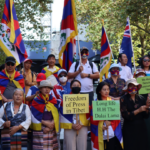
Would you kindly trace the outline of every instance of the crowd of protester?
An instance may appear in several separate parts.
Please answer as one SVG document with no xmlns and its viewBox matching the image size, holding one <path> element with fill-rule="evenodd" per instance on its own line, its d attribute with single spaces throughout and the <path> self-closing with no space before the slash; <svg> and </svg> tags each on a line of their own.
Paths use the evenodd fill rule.
<svg viewBox="0 0 150 150">
<path fill-rule="evenodd" d="M 137 82 L 137 78 L 148 76 L 150 76 L 150 60 L 149 56 L 144 56 L 141 61 L 141 68 L 137 69 L 133 76 L 131 70 L 127 65 L 128 60 L 126 54 L 119 54 L 118 58 L 119 62 L 118 64 L 112 63 L 109 69 L 109 77 L 98 84 L 96 91 L 97 99 L 94 101 L 107 100 L 120 100 L 120 108 L 121 116 L 120 120 L 122 124 L 121 128 L 115 132 L 113 130 L 112 123 L 117 123 L 116 119 L 113 121 L 108 120 L 98 121 L 94 121 L 92 115 L 92 102 L 94 99 L 93 79 L 99 79 L 99 72 L 95 63 L 88 62 L 89 50 L 84 47 L 81 50 L 81 62 L 74 62 L 71 66 L 69 71 L 60 68 L 55 65 L 56 61 L 55 56 L 51 53 L 47 58 L 48 66 L 42 69 L 41 73 L 37 74 L 31 71 L 32 60 L 28 59 L 25 60 L 23 69 L 19 72 L 15 70 L 16 66 L 16 61 L 14 57 L 7 57 L 5 63 L 0 73 L 0 130 L 1 132 L 0 149 L 5 150 L 61 150 L 60 141 L 60 132 L 62 128 L 64 131 L 63 150 L 87 150 L 87 133 L 91 131 L 91 149 L 94 150 L 150 150 L 150 118 L 149 116 L 150 98 L 148 94 L 139 95 L 138 92 L 141 89 L 142 85 Z M 67 115 L 63 114 L 63 94 L 88 94 L 89 98 L 89 104 L 90 114 L 69 114 Z M 123 145 L 121 145 L 116 135 L 123 135 Z M 96 136 L 92 135 L 93 130 Z"/>
</svg>

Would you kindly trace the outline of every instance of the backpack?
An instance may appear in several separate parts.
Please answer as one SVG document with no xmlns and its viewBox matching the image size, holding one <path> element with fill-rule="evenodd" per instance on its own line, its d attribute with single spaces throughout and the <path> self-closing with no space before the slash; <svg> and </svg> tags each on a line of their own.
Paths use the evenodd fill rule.
<svg viewBox="0 0 150 150">
<path fill-rule="evenodd" d="M 93 69 L 93 63 L 91 62 L 89 62 L 89 66 L 90 65 L 92 70 L 92 74 L 94 74 Z M 79 64 L 79 61 L 77 61 L 75 65 L 75 73 L 77 70 L 77 68 Z M 96 81 L 99 79 L 93 79 L 93 85 L 95 82 Z"/>
</svg>

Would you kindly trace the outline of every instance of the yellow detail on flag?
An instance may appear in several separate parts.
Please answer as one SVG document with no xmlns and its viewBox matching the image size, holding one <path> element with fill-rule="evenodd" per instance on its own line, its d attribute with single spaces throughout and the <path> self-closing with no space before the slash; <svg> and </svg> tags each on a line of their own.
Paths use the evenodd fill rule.
<svg viewBox="0 0 150 150">
<path fill-rule="evenodd" d="M 14 43 L 15 39 L 15 35 L 14 22 L 12 10 L 13 4 L 13 0 L 10 0 L 10 6 L 11 20 L 11 30 L 10 37 L 9 41 L 12 43 Z"/>
<path fill-rule="evenodd" d="M 106 78 L 108 78 L 108 74 L 109 72 L 108 71 L 110 67 L 111 64 L 112 54 L 111 54 L 108 64 L 104 67 L 100 73 L 100 82 L 102 82 L 104 80 L 102 79 L 104 74 L 106 74 Z"/>
</svg>

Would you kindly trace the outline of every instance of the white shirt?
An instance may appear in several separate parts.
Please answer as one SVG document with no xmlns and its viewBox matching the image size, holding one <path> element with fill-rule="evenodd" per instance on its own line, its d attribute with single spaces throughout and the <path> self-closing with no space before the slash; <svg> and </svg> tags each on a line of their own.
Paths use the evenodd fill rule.
<svg viewBox="0 0 150 150">
<path fill-rule="evenodd" d="M 126 81 L 129 79 L 133 78 L 133 76 L 131 72 L 131 68 L 127 66 L 121 66 L 121 63 L 118 63 L 119 65 L 122 69 L 123 70 L 119 71 L 120 78 L 124 79 Z M 108 78 L 112 77 L 111 76 L 110 72 L 108 75 Z"/>
<path fill-rule="evenodd" d="M 32 92 L 32 91 L 33 90 L 29 89 L 27 94 L 26 97 L 31 96 Z M 33 85 L 37 88 L 38 88 L 37 85 Z"/>
<path fill-rule="evenodd" d="M 19 125 L 23 126 L 23 130 L 26 131 L 27 131 L 31 123 L 31 112 L 28 105 L 26 105 L 26 109 L 25 112 L 26 116 L 26 120 Z M 7 102 L 6 104 L 5 102 L 4 106 L 5 107 L 3 109 L 3 105 L 0 109 L 0 129 L 1 129 L 5 128 L 3 126 L 3 124 L 6 122 L 2 119 L 4 115 L 4 109 L 6 107 Z M 14 114 L 13 105 L 13 100 L 11 103 L 11 108 L 12 116 L 14 117 L 16 114 Z M 19 110 L 17 114 L 23 112 L 22 111 L 23 107 L 23 102 L 20 106 Z"/>
<path fill-rule="evenodd" d="M 53 68 L 49 68 L 49 66 L 47 66 L 48 70 L 52 72 L 53 72 L 57 69 L 56 68 L 54 65 Z"/>
<path fill-rule="evenodd" d="M 93 79 L 87 77 L 85 78 L 81 78 L 81 75 L 79 74 L 74 78 L 80 81 L 81 83 L 81 91 L 79 91 L 83 93 L 86 92 L 92 92 L 93 90 Z M 94 74 L 92 73 L 92 69 L 89 63 L 89 61 L 86 61 L 88 62 L 84 65 L 85 64 L 81 64 L 83 65 L 83 69 L 82 73 L 90 74 Z M 71 66 L 69 71 L 70 73 L 74 73 L 75 71 L 75 66 L 76 62 L 74 62 Z M 94 73 L 98 72 L 98 69 L 96 65 L 94 65 L 96 64 L 92 62 L 93 64 L 93 71 Z M 79 64 L 76 70 L 76 71 L 79 70 L 80 65 Z"/>
</svg>

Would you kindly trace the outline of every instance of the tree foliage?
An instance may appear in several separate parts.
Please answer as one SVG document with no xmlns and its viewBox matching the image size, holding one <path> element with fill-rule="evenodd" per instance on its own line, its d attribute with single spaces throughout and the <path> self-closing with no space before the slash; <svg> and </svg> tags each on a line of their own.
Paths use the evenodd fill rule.
<svg viewBox="0 0 150 150">
<path fill-rule="evenodd" d="M 20 27 L 22 33 L 23 39 L 34 40 L 38 40 L 36 39 L 42 35 L 43 41 L 46 36 L 43 33 L 44 28 L 41 25 L 41 17 L 43 17 L 47 12 L 51 12 L 51 10 L 48 4 L 52 3 L 54 1 L 52 0 L 14 0 L 14 4 L 15 6 L 16 12 Z M 4 6 L 5 2 L 5 0 L 0 0 L 0 20 L 1 20 L 3 13 Z M 3 58 L 1 57 L 5 56 L 5 55 L 0 48 L 0 54 L 4 54 L 2 55 L 0 55 L 0 63 L 3 63 Z"/>
<path fill-rule="evenodd" d="M 93 43 L 93 49 L 98 49 L 100 50 L 101 41 L 101 37 L 102 19 L 104 19 L 104 24 L 107 34 L 109 41 L 111 44 L 111 50 L 112 48 L 114 54 L 118 54 L 122 40 L 126 23 L 126 19 L 129 15 L 130 19 L 131 28 L 132 36 L 132 40 L 135 57 L 136 60 L 140 57 L 146 54 L 147 54 L 150 49 L 150 43 L 149 45 L 150 37 L 150 25 L 149 21 L 150 13 L 150 1 L 148 0 L 84 0 L 82 1 L 76 1 L 76 10 L 79 24 L 84 24 L 88 25 L 86 29 L 87 34 L 86 35 L 88 41 L 92 41 Z"/>
</svg>

